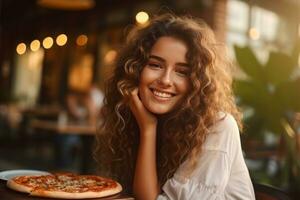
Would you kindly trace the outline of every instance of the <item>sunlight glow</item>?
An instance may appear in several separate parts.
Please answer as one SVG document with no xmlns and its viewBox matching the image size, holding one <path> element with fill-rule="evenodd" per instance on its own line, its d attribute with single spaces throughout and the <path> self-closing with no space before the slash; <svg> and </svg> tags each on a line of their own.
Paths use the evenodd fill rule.
<svg viewBox="0 0 300 200">
<path fill-rule="evenodd" d="M 260 34 L 258 30 L 257 29 L 252 27 L 251 29 L 250 27 L 249 34 L 250 38 L 253 40 L 258 40 L 260 38 Z"/>
</svg>

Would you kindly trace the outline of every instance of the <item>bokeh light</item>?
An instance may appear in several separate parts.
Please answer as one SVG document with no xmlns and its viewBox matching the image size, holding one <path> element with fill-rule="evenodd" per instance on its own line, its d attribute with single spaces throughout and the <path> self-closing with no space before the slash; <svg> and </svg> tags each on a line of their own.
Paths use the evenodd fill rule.
<svg viewBox="0 0 300 200">
<path fill-rule="evenodd" d="M 32 51 L 36 51 L 39 50 L 40 46 L 40 41 L 36 39 L 37 40 L 33 40 L 30 44 L 30 48 Z"/>
<path fill-rule="evenodd" d="M 136 18 L 137 23 L 142 24 L 144 24 L 148 22 L 149 18 L 149 17 L 148 13 L 147 13 L 143 11 L 137 13 L 135 18 Z"/>
<path fill-rule="evenodd" d="M 258 40 L 260 38 L 260 34 L 256 28 L 250 28 L 249 33 L 250 38 L 253 40 Z"/>
<path fill-rule="evenodd" d="M 58 46 L 64 46 L 67 42 L 67 38 L 68 40 L 67 35 L 63 34 L 61 34 L 56 38 L 56 42 Z"/>
<path fill-rule="evenodd" d="M 43 40 L 43 44 L 42 42 L 44 48 L 47 49 L 51 48 L 53 45 L 53 41 L 52 37 L 47 37 Z"/>
<path fill-rule="evenodd" d="M 83 46 L 87 44 L 88 38 L 86 35 L 82 34 L 78 36 L 76 40 L 76 44 L 79 46 Z"/>
<path fill-rule="evenodd" d="M 117 55 L 117 52 L 114 50 L 109 50 L 106 54 L 104 58 L 104 60 L 107 64 L 111 64 L 115 59 Z"/>
<path fill-rule="evenodd" d="M 16 48 L 16 52 L 20 55 L 24 54 L 26 51 L 26 44 L 24 43 L 19 43 Z"/>
</svg>

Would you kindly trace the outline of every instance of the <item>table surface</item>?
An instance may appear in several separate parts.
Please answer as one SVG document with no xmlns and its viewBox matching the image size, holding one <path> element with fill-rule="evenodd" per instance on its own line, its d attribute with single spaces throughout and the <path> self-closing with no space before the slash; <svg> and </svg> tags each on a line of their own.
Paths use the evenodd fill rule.
<svg viewBox="0 0 300 200">
<path fill-rule="evenodd" d="M 6 187 L 6 181 L 2 180 L 0 180 L 0 199 L 7 200 L 50 200 L 55 198 L 46 198 L 29 196 L 28 194 L 14 191 Z M 112 196 L 103 198 L 93 198 L 93 200 L 134 200 L 134 198 L 127 196 L 123 194 L 120 194 Z"/>
<path fill-rule="evenodd" d="M 46 120 L 32 120 L 29 126 L 33 128 L 47 130 L 56 132 L 60 134 L 68 134 L 87 135 L 95 135 L 96 133 L 96 126 L 91 125 L 87 124 L 72 123 L 60 124 L 59 122 Z"/>
<path fill-rule="evenodd" d="M 81 157 L 82 158 L 81 162 L 80 173 L 84 173 L 88 172 L 89 166 L 91 162 L 89 162 L 93 159 L 92 156 L 92 150 L 94 138 L 96 134 L 96 127 L 97 126 L 88 124 L 72 123 L 71 122 L 65 123 L 62 124 L 56 121 L 33 119 L 30 124 L 30 127 L 38 130 L 49 131 L 56 134 L 68 135 L 76 135 L 80 136 L 83 148 Z"/>
</svg>

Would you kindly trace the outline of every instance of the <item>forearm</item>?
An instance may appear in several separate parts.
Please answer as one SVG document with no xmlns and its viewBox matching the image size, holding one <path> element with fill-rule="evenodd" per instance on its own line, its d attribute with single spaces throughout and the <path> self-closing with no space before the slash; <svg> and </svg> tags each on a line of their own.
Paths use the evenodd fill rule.
<svg viewBox="0 0 300 200">
<path fill-rule="evenodd" d="M 80 114 L 77 110 L 77 106 L 78 106 L 75 100 L 74 99 L 69 97 L 67 100 L 67 108 L 68 112 L 72 117 L 76 118 L 80 118 Z"/>
<path fill-rule="evenodd" d="M 137 158 L 134 178 L 133 189 L 135 196 L 139 200 L 155 200 L 159 193 L 157 173 L 156 166 L 156 134 L 154 129 L 154 133 L 142 133 L 141 135 Z M 152 130 L 147 130 L 150 131 Z"/>
</svg>

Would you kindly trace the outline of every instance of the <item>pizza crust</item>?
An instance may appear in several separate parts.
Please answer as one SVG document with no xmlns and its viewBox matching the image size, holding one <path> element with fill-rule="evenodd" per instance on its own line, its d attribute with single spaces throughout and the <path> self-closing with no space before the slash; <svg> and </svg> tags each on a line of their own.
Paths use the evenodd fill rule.
<svg viewBox="0 0 300 200">
<path fill-rule="evenodd" d="M 11 179 L 7 181 L 7 186 L 12 189 L 20 192 L 29 193 L 32 191 L 32 188 L 21 184 L 16 183 L 14 180 Z"/>
<path fill-rule="evenodd" d="M 31 192 L 30 195 L 34 196 L 45 197 L 57 198 L 66 199 L 75 199 L 94 198 L 106 197 L 109 196 L 114 195 L 121 192 L 122 191 L 122 187 L 118 182 L 117 185 L 115 188 L 107 189 L 104 190 L 99 192 L 90 192 L 92 191 L 75 193 L 70 192 L 56 191 L 44 191 L 36 190 Z"/>
</svg>

